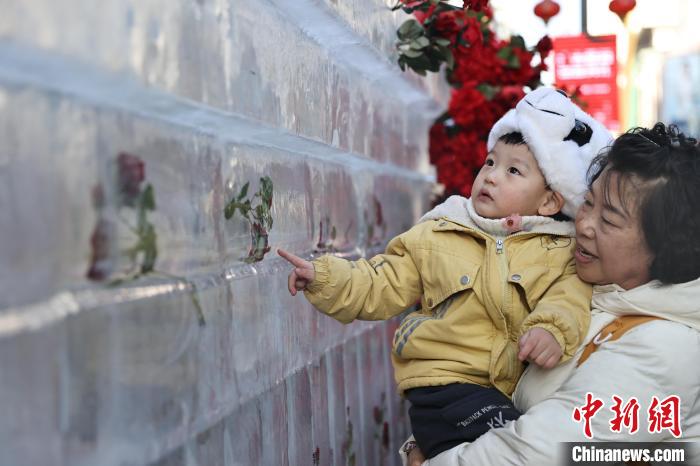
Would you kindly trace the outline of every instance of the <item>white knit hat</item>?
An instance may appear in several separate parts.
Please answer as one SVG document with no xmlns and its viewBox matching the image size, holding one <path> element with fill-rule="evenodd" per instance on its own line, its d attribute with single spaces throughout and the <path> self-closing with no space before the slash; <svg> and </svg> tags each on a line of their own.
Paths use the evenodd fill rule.
<svg viewBox="0 0 700 466">
<path fill-rule="evenodd" d="M 541 87 L 529 93 L 512 109 L 507 112 L 491 129 L 488 139 L 487 147 L 490 152 L 500 137 L 511 132 L 520 132 L 529 149 L 534 155 L 546 181 L 552 190 L 560 193 L 565 201 L 562 212 L 572 218 L 581 204 L 587 188 L 586 174 L 591 161 L 603 148 L 612 144 L 613 136 L 603 125 L 584 112 L 563 93 L 552 88 Z"/>
</svg>

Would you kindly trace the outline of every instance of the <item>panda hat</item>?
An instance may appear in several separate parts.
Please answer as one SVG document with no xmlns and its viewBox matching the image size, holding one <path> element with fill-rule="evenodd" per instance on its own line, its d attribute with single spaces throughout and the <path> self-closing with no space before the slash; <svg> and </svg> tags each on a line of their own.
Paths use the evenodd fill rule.
<svg viewBox="0 0 700 466">
<path fill-rule="evenodd" d="M 534 155 L 547 183 L 551 189 L 561 194 L 565 202 L 561 212 L 573 218 L 588 188 L 586 174 L 592 160 L 604 148 L 612 144 L 613 138 L 611 133 L 599 122 L 583 111 L 562 92 L 552 88 L 540 87 L 527 94 L 517 105 L 496 122 L 489 134 L 487 145 L 488 151 L 492 150 L 499 138 L 511 132 L 520 132 L 529 149 Z"/>
</svg>

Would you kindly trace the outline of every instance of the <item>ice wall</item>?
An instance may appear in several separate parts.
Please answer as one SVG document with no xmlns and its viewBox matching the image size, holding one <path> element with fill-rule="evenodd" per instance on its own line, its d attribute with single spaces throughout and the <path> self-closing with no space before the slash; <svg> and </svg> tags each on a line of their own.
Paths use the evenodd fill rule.
<svg viewBox="0 0 700 466">
<path fill-rule="evenodd" d="M 299 296 L 293 299 L 286 290 L 287 265 L 273 252 L 278 246 L 310 258 L 326 252 L 352 257 L 377 253 L 389 238 L 409 227 L 427 207 L 433 178 L 427 160 L 427 130 L 445 98 L 440 82 L 402 74 L 394 63 L 393 40 L 404 15 L 390 11 L 391 0 L 281 0 L 0 0 L 0 465 L 397 465 L 396 450 L 407 430 L 404 408 L 395 393 L 389 354 L 394 323 L 357 323 L 344 326 L 316 312 Z M 261 178 L 272 182 L 272 199 L 256 231 L 238 210 L 227 220 L 224 207 L 235 197 L 261 204 Z"/>
</svg>

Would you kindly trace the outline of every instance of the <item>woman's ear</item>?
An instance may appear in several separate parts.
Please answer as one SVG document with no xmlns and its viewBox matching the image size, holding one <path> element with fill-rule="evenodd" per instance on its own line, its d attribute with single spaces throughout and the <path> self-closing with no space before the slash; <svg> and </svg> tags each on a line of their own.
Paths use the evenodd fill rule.
<svg viewBox="0 0 700 466">
<path fill-rule="evenodd" d="M 545 196 L 537 211 L 540 216 L 552 216 L 560 212 L 564 205 L 564 200 L 563 196 L 559 193 L 550 189 L 548 189 L 545 194 Z"/>
</svg>

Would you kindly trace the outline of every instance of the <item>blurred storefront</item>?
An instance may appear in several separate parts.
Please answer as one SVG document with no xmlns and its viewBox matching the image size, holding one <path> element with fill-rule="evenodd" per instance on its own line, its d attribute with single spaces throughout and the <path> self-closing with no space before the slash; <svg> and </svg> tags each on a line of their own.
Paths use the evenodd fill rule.
<svg viewBox="0 0 700 466">
<path fill-rule="evenodd" d="M 677 124 L 684 131 L 697 136 L 700 132 L 700 32 L 696 23 L 700 13 L 700 2 L 693 0 L 669 0 L 663 3 L 651 0 L 639 0 L 623 22 L 609 8 L 610 0 L 559 0 L 561 11 L 546 24 L 532 12 L 538 0 L 515 2 L 504 0 L 492 0 L 500 34 L 521 34 L 528 45 L 532 45 L 546 32 L 555 41 L 555 53 L 549 59 L 550 71 L 543 75 L 546 84 L 554 84 L 557 55 L 557 40 L 566 37 L 588 35 L 594 37 L 614 35 L 617 55 L 617 98 L 613 88 L 607 98 L 617 101 L 619 112 L 619 127 L 613 121 L 607 125 L 614 131 L 621 131 L 634 126 L 648 126 L 658 121 Z"/>
</svg>

